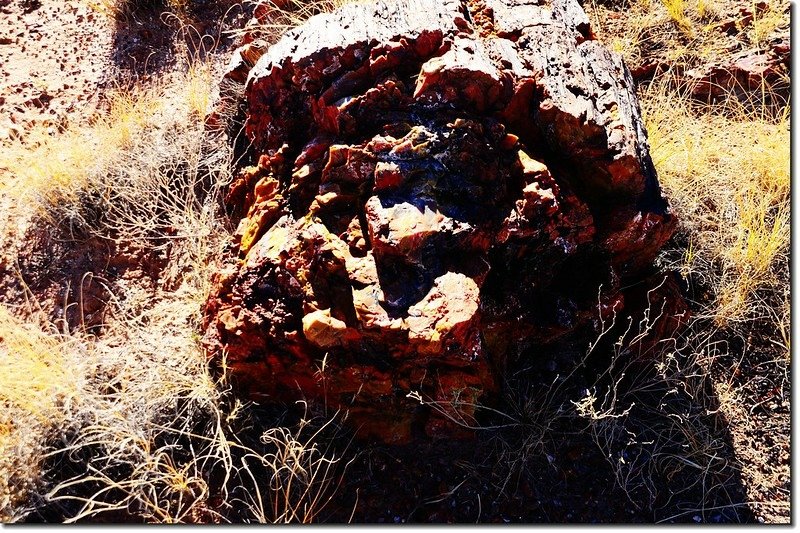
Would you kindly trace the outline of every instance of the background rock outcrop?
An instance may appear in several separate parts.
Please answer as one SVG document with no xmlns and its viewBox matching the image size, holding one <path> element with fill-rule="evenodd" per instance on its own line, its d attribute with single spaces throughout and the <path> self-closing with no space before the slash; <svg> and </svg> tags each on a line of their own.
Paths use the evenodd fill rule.
<svg viewBox="0 0 800 533">
<path fill-rule="evenodd" d="M 249 163 L 232 185 L 226 203 L 240 223 L 206 306 L 206 341 L 213 358 L 229 367 L 241 392 L 257 400 L 307 399 L 346 409 L 363 433 L 390 442 L 404 442 L 423 431 L 432 436 L 454 432 L 453 418 L 470 421 L 476 404 L 498 387 L 508 362 L 535 356 L 535 346 L 552 343 L 599 317 L 622 309 L 625 300 L 619 288 L 642 274 L 671 234 L 675 224 L 653 169 L 630 74 L 620 59 L 594 40 L 587 16 L 575 1 L 479 0 L 382 0 L 348 5 L 331 14 L 317 15 L 264 51 L 251 43 L 236 53 L 228 78 L 245 83 Z M 440 412 L 406 398 L 413 391 L 442 407 Z"/>
</svg>

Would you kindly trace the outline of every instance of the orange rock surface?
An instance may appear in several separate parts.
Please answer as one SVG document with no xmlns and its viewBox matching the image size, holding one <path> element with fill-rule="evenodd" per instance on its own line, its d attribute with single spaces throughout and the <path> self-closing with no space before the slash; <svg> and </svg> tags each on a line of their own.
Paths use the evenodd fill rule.
<svg viewBox="0 0 800 533">
<path fill-rule="evenodd" d="M 248 154 L 252 165 L 244 169 L 228 195 L 229 207 L 243 216 L 206 307 L 207 343 L 211 356 L 227 362 L 240 392 L 263 401 L 307 399 L 348 410 L 361 433 L 389 442 L 404 442 L 423 432 L 433 436 L 458 434 L 454 419 L 471 421 L 476 406 L 500 387 L 504 368 L 528 345 L 552 342 L 623 305 L 620 284 L 639 275 L 670 236 L 675 222 L 658 187 L 629 74 L 620 60 L 593 40 L 585 15 L 573 0 L 533 3 L 516 0 L 418 2 L 414 0 L 382 0 L 377 5 L 353 3 L 332 14 L 318 16 L 288 34 L 256 61 L 246 80 Z M 416 392 L 429 402 L 426 408 L 407 396 Z M 232 78 L 244 79 L 241 63 Z"/>
</svg>

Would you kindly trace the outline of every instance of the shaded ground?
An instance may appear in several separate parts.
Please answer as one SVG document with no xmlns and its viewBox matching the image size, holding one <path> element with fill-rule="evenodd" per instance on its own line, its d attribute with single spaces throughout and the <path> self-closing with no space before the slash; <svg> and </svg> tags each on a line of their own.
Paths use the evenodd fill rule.
<svg viewBox="0 0 800 533">
<path fill-rule="evenodd" d="M 728 1 L 703 3 L 707 10 L 702 12 L 686 3 L 684 20 L 673 19 L 662 12 L 641 10 L 640 4 L 623 1 L 586 1 L 585 6 L 600 38 L 624 56 L 640 84 L 669 82 L 676 87 L 691 90 L 701 108 L 717 102 L 721 96 L 735 97 L 754 113 L 780 113 L 786 109 L 790 89 L 789 70 L 789 3 L 776 0 L 765 2 Z M 741 479 L 755 522 L 788 523 L 790 507 L 790 404 L 789 349 L 775 329 L 772 317 L 761 316 L 722 328 L 711 320 L 704 321 L 701 371 L 707 375 L 709 391 L 718 398 L 718 409 L 710 409 L 723 417 L 731 446 L 733 465 Z M 688 280 L 687 296 L 697 313 L 713 297 L 698 275 L 691 275 Z M 788 293 L 788 281 L 784 294 L 763 296 L 775 310 L 781 310 Z M 690 246 L 686 234 L 675 238 L 674 248 L 680 250 Z"/>
</svg>

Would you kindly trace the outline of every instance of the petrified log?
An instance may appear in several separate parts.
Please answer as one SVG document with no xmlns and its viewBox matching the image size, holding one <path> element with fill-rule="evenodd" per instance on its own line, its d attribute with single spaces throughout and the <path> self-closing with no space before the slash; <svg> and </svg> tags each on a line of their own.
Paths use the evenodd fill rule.
<svg viewBox="0 0 800 533">
<path fill-rule="evenodd" d="M 474 405 L 495 388 L 506 364 L 532 345 L 550 343 L 599 316 L 622 308 L 621 284 L 649 266 L 676 223 L 661 192 L 651 160 L 631 77 L 621 59 L 594 40 L 587 17 L 574 0 L 381 0 L 347 5 L 332 13 L 314 17 L 262 53 L 249 44 L 236 54 L 228 79 L 246 81 L 247 125 L 251 162 L 232 185 L 226 202 L 241 222 L 205 309 L 209 353 L 229 366 L 240 390 L 254 399 L 309 399 L 348 409 L 364 433 L 391 442 L 407 441 L 416 427 L 433 435 L 453 431 L 443 414 L 423 413 L 406 395 L 413 390 L 448 407 L 450 416 L 470 417 Z"/>
</svg>

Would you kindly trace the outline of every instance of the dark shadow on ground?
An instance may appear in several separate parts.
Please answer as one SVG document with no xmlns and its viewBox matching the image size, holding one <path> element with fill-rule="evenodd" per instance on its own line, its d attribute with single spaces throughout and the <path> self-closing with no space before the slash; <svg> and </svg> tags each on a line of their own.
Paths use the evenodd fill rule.
<svg viewBox="0 0 800 533">
<path fill-rule="evenodd" d="M 705 367 L 684 348 L 694 333 L 686 327 L 666 343 L 639 336 L 642 310 L 629 322 L 622 316 L 601 336 L 592 328 L 554 346 L 533 346 L 512 363 L 506 375 L 502 396 L 481 410 L 473 439 L 419 440 L 406 446 L 390 446 L 353 440 L 352 429 L 338 419 L 318 434 L 315 442 L 326 455 L 340 458 L 332 470 L 330 498 L 314 519 L 326 523 L 748 523 L 754 522 L 733 454 L 732 440 Z M 301 418 L 318 420 L 320 426 L 332 417 L 321 406 L 295 407 L 287 406 L 254 406 L 232 431 L 243 445 L 270 454 L 261 437 L 266 429 L 296 425 Z M 90 448 L 82 455 L 55 455 L 47 461 L 53 484 L 86 471 L 84 465 L 92 460 Z M 65 504 L 41 501 L 27 522 L 59 522 L 77 512 L 81 501 Z M 210 509 L 209 518 L 220 514 L 233 523 L 252 518 L 243 509 L 228 505 Z M 98 515 L 92 522 L 139 522 L 143 518 L 134 511 Z M 205 472 L 212 494 L 219 494 L 223 472 Z M 251 466 L 259 480 L 269 480 L 272 472 L 255 462 Z M 234 484 L 232 495 L 245 502 L 247 485 Z M 98 488 L 87 485 L 75 489 L 75 497 L 88 496 Z M 173 443 L 177 452 L 191 450 L 190 440 Z M 652 319 L 661 314 L 657 302 L 650 306 Z M 623 343 L 617 342 L 632 323 Z M 636 299 L 627 293 L 629 304 Z"/>
<path fill-rule="evenodd" d="M 445 440 L 421 442 L 402 447 L 351 444 L 350 454 L 356 455 L 327 518 L 333 522 L 381 523 L 749 523 L 754 521 L 734 458 L 732 439 L 705 367 L 685 348 L 694 333 L 686 327 L 670 341 L 647 344 L 638 339 L 641 309 L 622 345 L 617 342 L 629 325 L 621 316 L 587 357 L 587 348 L 597 334 L 589 331 L 573 340 L 549 347 L 535 346 L 522 355 L 507 375 L 503 397 L 477 420 L 485 429 L 476 430 L 474 440 Z"/>
<path fill-rule="evenodd" d="M 235 0 L 198 0 L 187 2 L 185 8 L 178 8 L 168 0 L 140 0 L 128 2 L 115 19 L 113 61 L 117 69 L 110 82 L 127 84 L 133 80 L 143 80 L 156 73 L 168 70 L 182 60 L 195 59 L 203 60 L 210 54 L 228 51 L 235 43 L 235 36 L 230 33 L 230 28 L 240 28 L 252 15 L 252 7 Z"/>
</svg>

